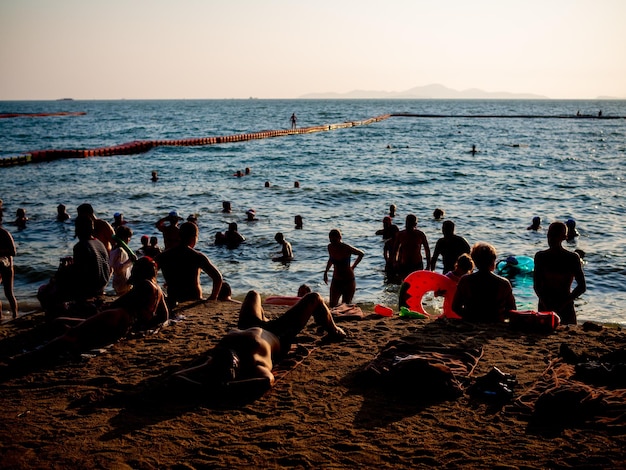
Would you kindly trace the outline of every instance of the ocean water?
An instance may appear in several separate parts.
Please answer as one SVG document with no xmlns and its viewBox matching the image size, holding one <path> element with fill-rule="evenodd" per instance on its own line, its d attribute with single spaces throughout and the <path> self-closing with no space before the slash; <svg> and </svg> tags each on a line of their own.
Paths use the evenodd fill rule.
<svg viewBox="0 0 626 470">
<path fill-rule="evenodd" d="M 238 297 L 255 288 L 265 295 L 294 295 L 302 282 L 328 297 L 328 287 L 322 281 L 329 229 L 340 228 L 346 242 L 367 252 L 356 271 L 357 289 L 354 301 L 370 308 L 376 303 L 396 304 L 398 286 L 384 283 L 382 241 L 375 233 L 392 203 L 399 209 L 395 221 L 402 229 L 405 215 L 415 213 L 432 249 L 441 232 L 441 222 L 431 218 L 434 208 L 442 208 L 470 244 L 482 240 L 494 244 L 501 258 L 511 255 L 531 255 L 546 247 L 545 230 L 551 221 L 575 218 L 581 236 L 567 247 L 584 249 L 588 290 L 576 303 L 579 319 L 626 324 L 626 200 L 625 196 L 626 119 L 557 119 L 553 116 L 602 113 L 606 116 L 626 116 L 626 101 L 288 100 L 252 100 L 0 102 L 0 113 L 86 112 L 81 116 L 0 119 L 0 158 L 35 150 L 97 148 L 138 140 L 197 138 L 289 128 L 289 118 L 294 111 L 301 127 L 365 119 L 387 113 L 404 113 L 467 116 L 546 116 L 542 118 L 395 117 L 369 125 L 312 134 L 194 147 L 158 147 L 145 154 L 56 161 L 0 169 L 0 197 L 4 202 L 4 225 L 14 236 L 17 246 L 15 290 L 23 312 L 37 308 L 36 289 L 55 272 L 60 257 L 70 254 L 74 242 L 72 225 L 55 222 L 56 204 L 64 203 L 74 217 L 77 205 L 90 201 L 99 217 L 113 222 L 113 213 L 122 211 L 134 232 L 130 245 L 136 249 L 141 235 L 159 235 L 153 223 L 173 209 L 183 216 L 198 213 L 200 230 L 198 247 L 218 266 Z M 214 235 L 235 220 L 247 241 L 236 250 L 213 246 Z M 270 261 L 279 250 L 273 235 L 280 230 L 293 245 L 296 260 L 286 265 Z M 536 308 L 536 298 L 527 279 L 513 282 L 519 308 Z M 10 224 L 17 208 L 25 208 L 30 221 L 24 231 Z M 534 216 L 540 216 L 544 229 L 538 233 L 525 230 Z M 259 221 L 246 224 L 244 212 L 254 207 Z M 304 216 L 304 229 L 295 230 L 293 220 L 296 213 Z M 252 174 L 238 179 L 232 173 L 249 166 Z M 221 214 L 223 200 L 231 201 L 233 213 Z M 438 300 L 427 299 L 429 309 L 438 310 Z M 159 171 L 159 182 L 149 181 L 152 170 Z M 203 275 L 204 290 L 210 290 L 208 277 Z M 480 151 L 471 155 L 472 144 Z"/>
</svg>

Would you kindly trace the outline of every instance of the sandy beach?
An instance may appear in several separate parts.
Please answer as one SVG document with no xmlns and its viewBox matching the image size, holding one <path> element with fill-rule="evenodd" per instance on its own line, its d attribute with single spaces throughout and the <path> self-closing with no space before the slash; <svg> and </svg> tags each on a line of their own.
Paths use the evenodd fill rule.
<svg viewBox="0 0 626 470">
<path fill-rule="evenodd" d="M 173 385 L 170 374 L 202 358 L 204 353 L 236 323 L 239 305 L 227 302 L 183 305 L 180 312 L 185 318 L 148 337 L 125 339 L 106 349 L 0 381 L 0 468 L 89 468 L 118 469 L 283 468 L 623 468 L 626 457 L 626 384 L 581 383 L 558 351 L 583 361 L 625 349 L 624 331 L 614 327 L 562 327 L 552 334 L 514 332 L 506 325 L 491 326 L 378 316 L 368 311 L 363 319 L 340 322 L 350 336 L 342 343 L 325 343 L 313 323 L 302 332 L 289 357 L 276 368 L 278 380 L 273 389 L 259 398 L 243 402 L 207 397 Z M 412 348 L 482 351 L 478 359 L 458 381 L 462 392 L 456 396 L 426 393 L 436 385 L 424 375 L 400 378 L 374 374 L 370 365 L 388 342 L 401 339 Z M 42 340 L 43 314 L 32 314 L 0 326 L 0 361 Z M 512 399 L 495 400 L 492 393 L 469 394 L 470 386 L 495 367 L 516 377 Z M 279 314 L 286 307 L 265 307 L 269 316 Z"/>
</svg>

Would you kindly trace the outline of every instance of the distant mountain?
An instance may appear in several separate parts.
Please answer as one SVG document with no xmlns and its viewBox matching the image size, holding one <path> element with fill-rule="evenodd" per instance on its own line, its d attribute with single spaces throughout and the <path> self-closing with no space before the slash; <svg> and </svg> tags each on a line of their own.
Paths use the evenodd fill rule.
<svg viewBox="0 0 626 470">
<path fill-rule="evenodd" d="M 311 93 L 300 96 L 301 99 L 550 99 L 542 95 L 524 93 L 496 92 L 489 92 L 474 88 L 460 91 L 449 88 L 439 84 L 431 84 L 424 86 L 418 86 L 402 92 L 373 91 L 367 90 L 355 90 L 345 93 L 336 93 L 332 92 L 322 93 Z"/>
</svg>

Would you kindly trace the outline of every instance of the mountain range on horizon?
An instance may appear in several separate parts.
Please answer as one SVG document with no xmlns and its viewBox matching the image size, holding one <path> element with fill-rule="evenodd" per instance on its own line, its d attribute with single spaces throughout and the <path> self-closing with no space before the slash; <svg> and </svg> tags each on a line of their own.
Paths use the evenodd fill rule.
<svg viewBox="0 0 626 470">
<path fill-rule="evenodd" d="M 417 86 L 407 90 L 398 92 L 379 91 L 371 90 L 355 90 L 344 93 L 329 92 L 319 93 L 309 93 L 298 97 L 301 99 L 550 99 L 549 97 L 541 95 L 529 93 L 491 92 L 475 88 L 468 89 L 460 91 L 449 88 L 440 84 L 431 84 L 423 86 Z"/>
</svg>

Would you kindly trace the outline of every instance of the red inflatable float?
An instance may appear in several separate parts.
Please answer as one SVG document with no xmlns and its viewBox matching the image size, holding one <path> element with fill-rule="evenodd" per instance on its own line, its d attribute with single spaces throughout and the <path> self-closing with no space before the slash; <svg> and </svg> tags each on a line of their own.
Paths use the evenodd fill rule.
<svg viewBox="0 0 626 470">
<path fill-rule="evenodd" d="M 461 319 L 458 315 L 452 311 L 452 303 L 457 286 L 453 280 L 441 274 L 425 270 L 410 273 L 404 280 L 399 293 L 399 306 L 408 308 L 413 311 L 426 315 L 428 315 L 422 304 L 422 298 L 426 292 L 438 292 L 444 295 L 443 312 L 443 316 L 448 318 Z"/>
</svg>

